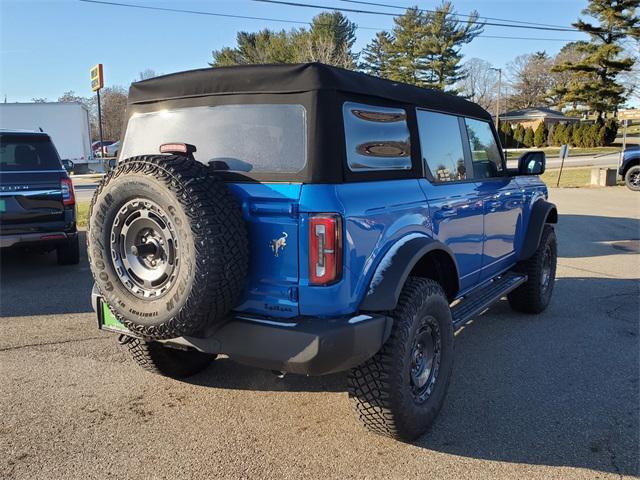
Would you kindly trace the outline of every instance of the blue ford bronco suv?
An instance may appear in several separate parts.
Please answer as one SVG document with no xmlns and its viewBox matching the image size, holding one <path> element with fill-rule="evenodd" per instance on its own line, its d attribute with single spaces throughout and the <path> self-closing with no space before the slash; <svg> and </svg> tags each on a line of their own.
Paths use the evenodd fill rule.
<svg viewBox="0 0 640 480">
<path fill-rule="evenodd" d="M 196 374 L 222 353 L 241 363 L 285 373 L 319 375 L 348 370 L 348 392 L 358 419 L 370 430 L 401 439 L 413 439 L 425 432 L 443 404 L 452 370 L 455 330 L 505 295 L 515 311 L 541 313 L 550 302 L 556 270 L 555 206 L 547 201 L 547 189 L 538 176 L 546 168 L 543 152 L 529 152 L 519 160 L 517 169 L 508 169 L 490 115 L 479 106 L 455 96 L 315 63 L 211 68 L 177 73 L 135 83 L 130 87 L 125 131 L 118 166 L 105 177 L 92 199 L 87 249 L 95 282 L 93 302 L 101 329 L 118 332 L 140 366 L 174 378 Z"/>
</svg>

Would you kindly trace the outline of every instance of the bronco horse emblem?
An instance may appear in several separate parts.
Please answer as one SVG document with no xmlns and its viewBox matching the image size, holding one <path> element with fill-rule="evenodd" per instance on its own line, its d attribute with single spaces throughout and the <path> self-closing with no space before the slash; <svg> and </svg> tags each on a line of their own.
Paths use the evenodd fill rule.
<svg viewBox="0 0 640 480">
<path fill-rule="evenodd" d="M 288 234 L 285 232 L 283 232 L 283 236 L 277 239 L 271 240 L 271 249 L 273 250 L 275 257 L 279 257 L 279 250 L 282 249 L 283 251 L 287 244 L 286 243 L 286 239 L 288 238 Z"/>
</svg>

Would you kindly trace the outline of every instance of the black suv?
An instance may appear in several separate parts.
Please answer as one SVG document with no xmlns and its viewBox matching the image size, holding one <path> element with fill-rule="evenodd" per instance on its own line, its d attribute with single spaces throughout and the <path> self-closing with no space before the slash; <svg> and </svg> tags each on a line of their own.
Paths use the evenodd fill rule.
<svg viewBox="0 0 640 480">
<path fill-rule="evenodd" d="M 31 250 L 45 251 L 57 250 L 58 264 L 77 264 L 79 260 L 79 247 L 76 220 L 75 195 L 72 183 L 61 163 L 59 156 L 49 136 L 44 133 L 0 130 L 0 245 L 3 249 L 11 247 L 25 248 Z"/>
</svg>

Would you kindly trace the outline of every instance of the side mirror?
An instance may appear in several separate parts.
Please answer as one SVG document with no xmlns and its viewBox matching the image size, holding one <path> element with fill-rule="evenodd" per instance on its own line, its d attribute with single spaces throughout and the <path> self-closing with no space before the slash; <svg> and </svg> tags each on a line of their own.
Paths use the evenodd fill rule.
<svg viewBox="0 0 640 480">
<path fill-rule="evenodd" d="M 518 175 L 540 175 L 545 172 L 546 164 L 546 157 L 544 151 L 530 151 L 523 154 L 518 160 Z"/>
</svg>

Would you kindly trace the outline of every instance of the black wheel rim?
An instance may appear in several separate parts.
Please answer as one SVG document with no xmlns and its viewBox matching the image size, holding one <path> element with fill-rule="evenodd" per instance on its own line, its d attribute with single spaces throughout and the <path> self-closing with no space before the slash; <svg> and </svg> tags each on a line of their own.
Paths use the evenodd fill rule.
<svg viewBox="0 0 640 480">
<path fill-rule="evenodd" d="M 116 272 L 123 285 L 132 293 L 140 298 L 158 298 L 165 294 L 175 281 L 179 267 L 177 234 L 166 212 L 158 204 L 146 199 L 135 199 L 126 203 L 117 213 L 112 226 L 110 238 L 111 255 Z"/>
<path fill-rule="evenodd" d="M 410 385 L 415 403 L 422 403 L 426 401 L 432 393 L 435 386 L 440 366 L 441 356 L 441 339 L 440 330 L 437 321 L 432 317 L 428 317 L 423 319 L 415 335 L 411 351 L 410 366 Z"/>
<path fill-rule="evenodd" d="M 547 291 L 551 282 L 552 278 L 552 259 L 553 255 L 552 252 L 551 245 L 547 245 L 545 249 L 542 261 L 542 266 L 540 279 L 540 283 L 543 293 Z"/>
</svg>

